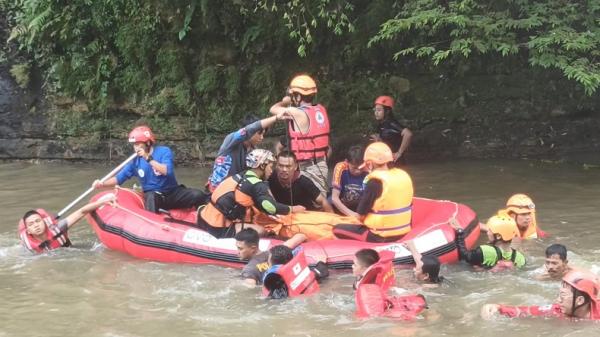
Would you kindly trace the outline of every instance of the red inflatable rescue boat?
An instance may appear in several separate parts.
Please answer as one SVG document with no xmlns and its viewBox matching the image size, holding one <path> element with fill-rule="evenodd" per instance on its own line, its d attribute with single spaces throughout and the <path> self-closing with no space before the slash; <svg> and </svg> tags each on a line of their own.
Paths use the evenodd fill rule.
<svg viewBox="0 0 600 337">
<path fill-rule="evenodd" d="M 137 258 L 163 262 L 180 263 L 213 264 L 231 267 L 242 268 L 245 262 L 239 260 L 234 238 L 218 239 L 196 227 L 196 210 L 172 210 L 169 215 L 151 213 L 144 209 L 141 195 L 133 190 L 118 188 L 114 192 L 106 191 L 95 195 L 91 200 L 96 200 L 107 193 L 116 193 L 116 201 L 115 205 L 107 205 L 87 215 L 87 220 L 93 227 L 102 243 L 109 249 L 120 251 Z M 402 244 L 403 240 L 413 239 L 418 250 L 423 254 L 437 255 L 441 263 L 453 263 L 458 261 L 458 254 L 455 242 L 455 231 L 448 223 L 449 218 L 455 218 L 466 232 L 466 244 L 470 248 L 474 245 L 480 234 L 478 217 L 469 207 L 454 202 L 421 198 L 413 198 L 412 231 L 398 242 L 388 243 L 372 243 L 352 240 L 326 239 L 311 241 L 302 244 L 308 263 L 313 265 L 320 260 L 325 261 L 332 269 L 351 269 L 354 254 L 360 249 L 371 248 L 379 251 L 388 250 L 394 252 L 393 264 L 398 265 L 412 265 L 414 261 L 411 254 Z M 263 238 L 259 244 L 260 250 L 266 250 L 275 245 L 282 244 L 281 239 Z"/>
</svg>

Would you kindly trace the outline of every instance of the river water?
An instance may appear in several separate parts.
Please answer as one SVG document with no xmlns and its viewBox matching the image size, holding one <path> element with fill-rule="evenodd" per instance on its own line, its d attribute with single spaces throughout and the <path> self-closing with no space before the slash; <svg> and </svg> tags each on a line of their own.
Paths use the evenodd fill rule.
<svg viewBox="0 0 600 337">
<path fill-rule="evenodd" d="M 72 229 L 70 236 L 76 247 L 54 251 L 40 256 L 33 256 L 20 247 L 16 233 L 16 221 L 28 208 L 39 207 L 57 212 L 86 189 L 94 178 L 101 177 L 115 165 L 8 163 L 0 164 L 0 193 L 2 204 L 0 213 L 0 336 L 320 336 L 528 336 L 599 336 L 600 327 L 595 323 L 560 320 L 524 319 L 481 321 L 479 311 L 484 303 L 549 304 L 557 297 L 559 282 L 535 282 L 532 277 L 543 269 L 543 251 L 549 243 L 559 242 L 568 246 L 570 263 L 600 272 L 600 233 L 600 170 L 586 170 L 579 166 L 523 161 L 462 161 L 458 162 L 413 165 L 409 169 L 414 181 L 417 196 L 458 201 L 471 206 L 485 221 L 514 192 L 524 192 L 533 196 L 538 210 L 538 222 L 552 237 L 524 244 L 529 263 L 524 271 L 502 274 L 474 273 L 464 264 L 443 266 L 442 272 L 449 281 L 435 289 L 414 288 L 411 271 L 398 271 L 398 287 L 426 295 L 430 308 L 424 317 L 414 322 L 399 322 L 382 319 L 359 320 L 354 317 L 352 277 L 349 273 L 334 274 L 322 287 L 321 293 L 310 298 L 268 302 L 261 297 L 258 289 L 247 289 L 235 278 L 240 271 L 215 266 L 165 264 L 140 260 L 104 248 L 85 220 Z M 197 188 L 206 180 L 207 169 L 177 168 L 179 181 Z"/>
</svg>

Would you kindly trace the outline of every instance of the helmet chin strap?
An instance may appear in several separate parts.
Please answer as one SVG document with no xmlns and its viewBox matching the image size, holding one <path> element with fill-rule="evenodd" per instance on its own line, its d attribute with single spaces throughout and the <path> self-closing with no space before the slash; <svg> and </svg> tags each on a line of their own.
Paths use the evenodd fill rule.
<svg viewBox="0 0 600 337">
<path fill-rule="evenodd" d="M 587 304 L 587 301 L 583 301 L 585 302 L 579 305 L 576 305 L 576 299 L 580 296 L 580 291 L 571 286 L 572 288 L 573 296 L 572 303 L 571 316 L 575 316 L 575 312 L 581 307 Z"/>
</svg>

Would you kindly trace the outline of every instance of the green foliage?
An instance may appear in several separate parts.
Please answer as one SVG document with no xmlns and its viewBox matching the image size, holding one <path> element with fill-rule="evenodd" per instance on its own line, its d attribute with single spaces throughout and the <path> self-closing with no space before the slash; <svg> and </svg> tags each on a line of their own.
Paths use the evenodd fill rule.
<svg viewBox="0 0 600 337">
<path fill-rule="evenodd" d="M 370 46 L 378 45 L 386 41 L 401 41 L 401 49 L 395 53 L 394 59 L 399 60 L 411 55 L 429 60 L 436 66 L 444 62 L 457 64 L 465 59 L 476 61 L 486 54 L 497 54 L 504 58 L 522 58 L 528 60 L 530 65 L 559 69 L 568 79 L 572 79 L 582 85 L 588 95 L 592 95 L 600 86 L 600 28 L 598 18 L 600 14 L 600 0 L 580 1 L 565 1 L 561 0 L 533 1 L 524 0 L 480 1 L 467 0 L 453 1 L 420 0 L 404 2 L 396 16 L 383 23 L 380 30 L 369 42 Z"/>
<path fill-rule="evenodd" d="M 10 72 L 13 77 L 18 85 L 22 88 L 24 89 L 28 87 L 30 80 L 30 66 L 27 62 L 23 64 L 16 64 L 11 67 Z"/>
<path fill-rule="evenodd" d="M 374 96 L 385 93 L 415 104 L 426 101 L 444 88 L 449 101 L 464 97 L 468 89 L 450 84 L 448 78 L 455 74 L 465 75 L 485 73 L 494 75 L 528 70 L 531 65 L 539 70 L 540 78 L 549 78 L 558 70 L 567 78 L 580 83 L 588 94 L 594 93 L 600 85 L 598 26 L 599 0 L 579 1 L 550 0 L 545 2 L 520 0 L 484 1 L 303 0 L 215 1 L 201 0 L 146 1 L 142 0 L 0 0 L 0 11 L 5 12 L 10 28 L 9 41 L 31 56 L 33 66 L 43 69 L 44 89 L 87 102 L 90 111 L 81 115 L 60 115 L 75 121 L 56 123 L 61 134 L 93 130 L 113 134 L 115 111 L 125 108 L 149 118 L 164 132 L 184 124 L 200 138 L 203 133 L 230 132 L 245 114 L 267 115 L 268 108 L 282 97 L 291 77 L 298 72 L 306 72 L 317 78 L 320 100 L 328 106 L 333 124 L 358 131 L 371 121 L 370 107 Z M 413 76 L 429 76 L 429 83 L 406 94 L 395 82 Z M 578 89 L 568 87 L 565 97 L 577 102 Z M 99 125 L 85 124 L 84 118 L 101 121 Z"/>
</svg>

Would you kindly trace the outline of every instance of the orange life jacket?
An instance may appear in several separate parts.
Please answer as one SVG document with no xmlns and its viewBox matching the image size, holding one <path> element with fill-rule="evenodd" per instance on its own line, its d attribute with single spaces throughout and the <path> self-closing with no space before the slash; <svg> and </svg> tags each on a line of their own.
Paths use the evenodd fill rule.
<svg viewBox="0 0 600 337">
<path fill-rule="evenodd" d="M 245 171 L 245 172 L 228 177 L 215 189 L 211 196 L 210 202 L 201 210 L 200 215 L 210 226 L 218 228 L 229 227 L 235 220 L 246 221 L 251 221 L 248 217 L 254 203 L 248 187 L 254 183 L 250 180 L 259 179 L 252 171 Z"/>
<path fill-rule="evenodd" d="M 268 297 L 276 289 L 281 289 L 281 280 L 285 285 L 285 290 L 290 298 L 302 295 L 309 295 L 318 292 L 319 288 L 314 272 L 310 270 L 303 251 L 301 249 L 294 257 L 291 261 L 283 265 L 275 265 L 270 267 L 266 272 L 263 281 L 263 294 Z"/>
<path fill-rule="evenodd" d="M 395 283 L 395 274 L 393 268 L 393 261 L 394 253 L 390 251 L 379 251 L 380 260 L 366 270 L 361 279 L 357 282 L 356 287 L 355 299 L 356 305 L 356 315 L 359 317 L 373 317 L 380 316 L 406 320 L 414 319 L 417 315 L 427 307 L 426 301 L 422 295 L 388 296 L 387 292 L 391 286 Z"/>
<path fill-rule="evenodd" d="M 401 236 L 411 231 L 411 226 L 413 187 L 411 177 L 404 171 L 397 168 L 393 168 L 388 170 L 376 170 L 370 173 L 365 179 L 365 184 L 370 179 L 377 179 L 381 181 L 383 190 L 380 197 L 376 199 L 373 205 L 372 210 L 364 219 L 364 223 L 373 233 L 383 237 Z"/>
<path fill-rule="evenodd" d="M 37 253 L 41 253 L 47 250 L 51 250 L 62 247 L 67 247 L 71 245 L 71 243 L 66 232 L 61 232 L 59 227 L 57 226 L 58 222 L 56 219 L 43 209 L 36 209 L 36 212 L 39 213 L 47 227 L 46 234 L 46 241 L 41 241 L 27 233 L 26 225 L 23 219 L 20 220 L 18 224 L 18 231 L 21 242 L 28 250 Z"/>
<path fill-rule="evenodd" d="M 395 283 L 395 273 L 393 267 L 393 259 L 395 255 L 392 251 L 385 250 L 379 252 L 380 258 L 378 262 L 367 268 L 360 279 L 355 285 L 356 290 L 363 284 L 375 284 L 385 292 Z"/>
<path fill-rule="evenodd" d="M 294 128 L 292 123 L 288 124 L 290 143 L 290 149 L 296 156 L 298 161 L 322 158 L 326 157 L 329 146 L 329 138 L 330 126 L 326 108 L 319 104 L 314 105 L 303 105 L 298 108 L 305 112 L 309 120 L 309 126 L 307 134 Z"/>
</svg>

